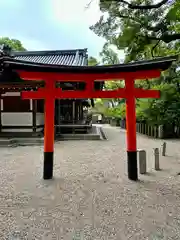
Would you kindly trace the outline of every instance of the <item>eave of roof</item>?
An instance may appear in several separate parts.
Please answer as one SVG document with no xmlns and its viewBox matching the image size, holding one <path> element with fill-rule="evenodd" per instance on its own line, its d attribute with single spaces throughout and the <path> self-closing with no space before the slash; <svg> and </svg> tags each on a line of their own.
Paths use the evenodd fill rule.
<svg viewBox="0 0 180 240">
<path fill-rule="evenodd" d="M 141 71 L 157 69 L 164 70 L 168 69 L 172 63 L 172 62 L 177 60 L 177 56 L 170 56 L 168 57 L 160 57 L 152 60 L 144 61 L 139 61 L 131 63 L 125 64 L 120 64 L 101 66 L 81 66 L 73 65 L 75 66 L 59 65 L 47 64 L 33 63 L 31 62 L 18 60 L 10 58 L 7 58 L 2 61 L 3 67 L 8 69 L 15 70 L 21 70 L 35 72 L 35 71 L 40 72 L 49 72 L 70 73 L 75 73 L 79 74 L 83 73 L 87 74 L 96 73 L 94 74 L 103 73 L 111 73 L 126 72 L 130 72 Z"/>
</svg>

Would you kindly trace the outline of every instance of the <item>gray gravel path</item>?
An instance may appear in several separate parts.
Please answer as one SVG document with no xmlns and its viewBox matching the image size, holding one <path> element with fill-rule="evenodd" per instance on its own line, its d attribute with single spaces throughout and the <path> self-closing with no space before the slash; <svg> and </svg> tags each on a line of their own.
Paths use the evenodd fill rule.
<svg viewBox="0 0 180 240">
<path fill-rule="evenodd" d="M 138 147 L 147 150 L 148 156 L 148 168 L 149 174 L 145 176 L 140 176 L 140 182 L 132 182 L 127 179 L 126 170 L 126 159 L 125 132 L 115 127 L 103 126 L 109 141 L 72 141 L 60 142 L 55 144 L 55 176 L 54 180 L 46 181 L 42 180 L 42 161 L 43 147 L 32 147 L 0 148 L 0 240 L 7 239 L 38 239 L 49 240 L 54 239 L 77 240 L 116 240 L 130 239 L 134 240 L 149 239 L 180 239 L 180 178 L 177 174 L 180 170 L 180 141 L 167 141 L 167 150 L 168 156 L 161 158 L 161 165 L 162 171 L 156 172 L 153 169 L 153 165 L 152 148 L 161 146 L 162 141 L 150 139 L 144 136 L 138 135 Z"/>
</svg>

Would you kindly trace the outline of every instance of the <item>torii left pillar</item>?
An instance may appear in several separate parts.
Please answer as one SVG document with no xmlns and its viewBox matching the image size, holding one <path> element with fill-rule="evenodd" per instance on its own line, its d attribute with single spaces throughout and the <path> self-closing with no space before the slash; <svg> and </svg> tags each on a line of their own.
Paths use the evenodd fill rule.
<svg viewBox="0 0 180 240">
<path fill-rule="evenodd" d="M 57 90 L 55 87 L 55 81 L 51 80 L 53 81 L 45 81 L 45 88 L 43 89 L 38 89 L 38 91 L 34 92 L 22 92 L 21 95 L 22 99 L 44 99 L 45 103 L 44 105 L 45 107 L 45 117 L 44 122 L 45 120 L 44 133 L 44 157 L 43 174 L 43 178 L 46 179 L 50 179 L 53 177 L 53 173 L 54 143 L 54 128 L 55 102 L 55 98 L 57 94 Z M 60 92 L 60 88 L 58 91 Z"/>
<path fill-rule="evenodd" d="M 45 123 L 44 135 L 44 161 L 43 178 L 46 179 L 51 179 L 53 176 L 53 162 L 54 156 L 53 158 L 54 152 L 54 127 L 55 103 L 54 94 L 55 82 L 53 81 L 46 81 L 46 88 L 49 88 L 49 90 L 45 99 L 45 121 L 46 125 Z M 48 116 L 52 116 L 53 117 L 48 117 Z"/>
</svg>

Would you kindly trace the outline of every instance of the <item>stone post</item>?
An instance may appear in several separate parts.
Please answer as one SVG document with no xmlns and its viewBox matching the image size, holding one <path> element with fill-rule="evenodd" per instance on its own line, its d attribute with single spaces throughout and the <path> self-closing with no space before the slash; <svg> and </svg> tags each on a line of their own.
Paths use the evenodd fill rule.
<svg viewBox="0 0 180 240">
<path fill-rule="evenodd" d="M 166 154 L 166 143 L 165 141 L 162 145 L 162 156 L 165 156 Z"/>
<path fill-rule="evenodd" d="M 139 149 L 138 151 L 139 155 L 139 170 L 140 174 L 146 174 L 146 151 L 144 150 Z"/>
<path fill-rule="evenodd" d="M 164 134 L 163 133 L 163 125 L 160 125 L 158 129 L 158 138 L 162 139 Z"/>
<path fill-rule="evenodd" d="M 154 153 L 155 165 L 155 169 L 156 171 L 160 170 L 159 163 L 159 149 L 158 148 L 154 148 Z"/>
</svg>

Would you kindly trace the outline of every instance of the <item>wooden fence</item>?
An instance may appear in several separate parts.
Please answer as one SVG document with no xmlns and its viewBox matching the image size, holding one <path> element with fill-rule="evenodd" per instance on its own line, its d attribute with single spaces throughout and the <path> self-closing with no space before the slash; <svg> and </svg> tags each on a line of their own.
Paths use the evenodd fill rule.
<svg viewBox="0 0 180 240">
<path fill-rule="evenodd" d="M 145 123 L 136 123 L 136 131 L 139 133 L 144 134 L 151 137 L 158 138 L 163 138 L 163 128 L 160 126 L 151 126 Z"/>
<path fill-rule="evenodd" d="M 144 122 L 137 122 L 136 125 L 136 131 L 141 134 L 142 134 L 155 138 L 161 138 L 159 139 L 168 138 L 180 138 L 180 127 L 178 126 L 174 126 L 170 125 L 170 124 L 166 126 L 160 125 L 161 126 L 155 125 L 153 126 L 148 124 Z M 119 126 L 124 129 L 126 129 L 126 120 L 124 119 L 110 118 L 107 123 L 111 124 L 113 126 Z"/>
<path fill-rule="evenodd" d="M 138 133 L 144 134 L 151 137 L 163 139 L 166 138 L 180 138 L 180 128 L 179 126 L 171 125 L 172 124 L 167 125 L 163 125 L 157 126 L 159 125 L 153 126 L 149 125 L 146 123 L 137 122 L 136 125 L 136 129 Z"/>
</svg>

